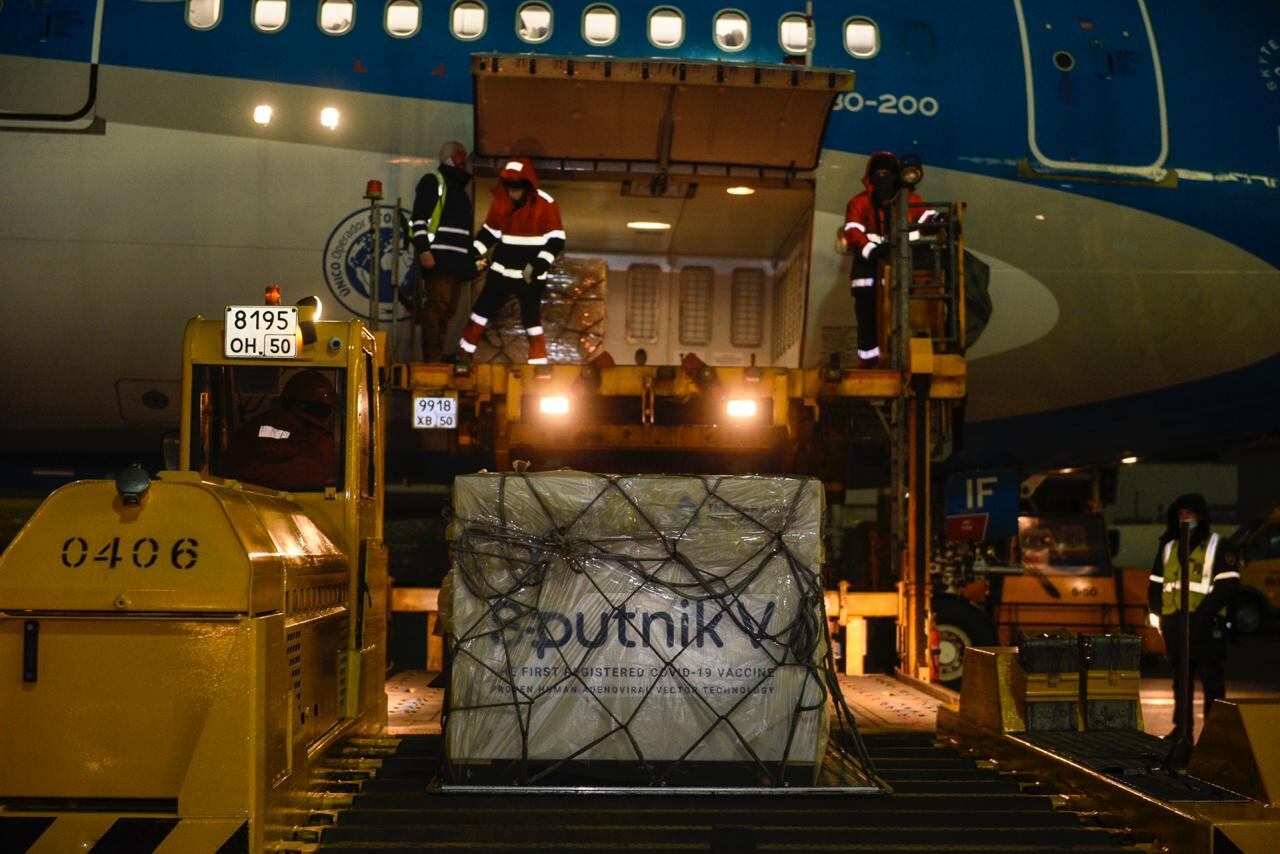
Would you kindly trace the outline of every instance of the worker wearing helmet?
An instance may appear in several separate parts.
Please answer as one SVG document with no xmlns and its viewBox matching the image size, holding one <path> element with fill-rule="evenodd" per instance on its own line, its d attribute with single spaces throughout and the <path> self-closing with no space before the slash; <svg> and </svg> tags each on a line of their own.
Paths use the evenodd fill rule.
<svg viewBox="0 0 1280 854">
<path fill-rule="evenodd" d="M 541 303 L 549 268 L 564 248 L 566 236 L 561 220 L 560 209 L 554 198 L 539 187 L 532 163 L 526 158 L 515 158 L 505 162 L 485 221 L 473 244 L 481 269 L 486 265 L 483 258 L 493 251 L 484 287 L 476 301 L 460 342 L 463 352 L 474 353 L 487 325 L 512 295 L 519 300 L 522 321 L 529 343 L 528 363 L 547 364 L 547 352 L 544 332 L 541 322 Z"/>
<path fill-rule="evenodd" d="M 890 152 L 880 150 L 869 158 L 863 179 L 864 191 L 853 197 L 847 205 L 845 221 L 837 235 L 837 249 L 854 257 L 851 275 L 851 287 L 855 306 L 859 368 L 875 368 L 880 358 L 879 336 L 878 295 L 881 264 L 887 261 L 892 223 L 892 203 L 901 185 L 901 168 L 898 158 Z M 938 212 L 926 209 L 921 198 L 912 191 L 909 195 L 910 222 L 926 223 L 938 219 Z"/>
<path fill-rule="evenodd" d="M 1194 681 L 1198 673 L 1203 687 L 1204 713 L 1207 718 L 1214 700 L 1225 697 L 1224 661 L 1227 653 L 1226 622 L 1227 609 L 1241 585 L 1236 548 L 1210 529 L 1210 516 L 1207 501 L 1197 492 L 1178 497 L 1168 508 L 1166 530 L 1160 539 L 1153 563 L 1148 592 L 1149 606 L 1153 623 L 1159 626 L 1173 670 L 1175 705 L 1173 739 L 1179 736 L 1185 711 L 1181 704 L 1183 695 L 1180 677 L 1184 622 L 1181 610 L 1181 581 L 1183 560 L 1187 563 L 1189 578 L 1190 675 L 1192 687 L 1187 690 L 1188 700 L 1194 693 Z M 1184 524 L 1190 526 L 1189 541 L 1190 555 L 1181 555 L 1181 529 Z"/>
<path fill-rule="evenodd" d="M 473 208 L 468 192 L 470 177 L 467 167 L 468 152 L 460 142 L 446 142 L 439 151 L 439 168 L 422 176 L 417 186 L 410 229 L 423 287 L 420 302 L 410 306 L 422 331 L 422 352 L 424 362 L 437 362 L 443 358 L 447 329 L 456 309 L 461 289 L 476 273 L 471 247 Z"/>
<path fill-rule="evenodd" d="M 337 406 L 337 397 L 333 384 L 325 374 L 317 370 L 303 370 L 293 375 L 286 383 L 276 406 L 245 423 L 231 439 L 219 473 L 226 477 L 265 487 L 290 490 L 321 490 L 335 483 L 334 412 Z"/>
</svg>

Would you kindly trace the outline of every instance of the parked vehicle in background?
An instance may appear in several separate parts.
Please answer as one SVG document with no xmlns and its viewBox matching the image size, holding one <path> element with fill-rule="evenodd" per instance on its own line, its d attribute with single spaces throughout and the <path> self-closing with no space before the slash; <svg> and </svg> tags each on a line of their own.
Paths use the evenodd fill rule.
<svg viewBox="0 0 1280 854">
<path fill-rule="evenodd" d="M 1244 635 L 1258 632 L 1268 618 L 1280 611 L 1280 507 L 1276 507 L 1266 518 L 1243 525 L 1231 536 L 1231 542 L 1239 548 L 1241 559 L 1241 589 L 1235 604 L 1233 624 L 1236 630 Z"/>
<path fill-rule="evenodd" d="M 951 544 L 934 566 L 935 609 L 938 638 L 939 682 L 957 688 L 963 674 L 963 649 L 971 643 L 1015 644 L 1019 634 L 1065 629 L 1075 633 L 1136 633 L 1144 636 L 1144 651 L 1159 651 L 1158 638 L 1137 630 L 1145 625 L 1147 571 L 1142 571 L 1140 580 L 1126 582 L 1131 571 L 1114 568 L 1104 518 L 1099 514 L 1019 515 L 1017 536 L 1004 541 L 969 544 Z"/>
</svg>

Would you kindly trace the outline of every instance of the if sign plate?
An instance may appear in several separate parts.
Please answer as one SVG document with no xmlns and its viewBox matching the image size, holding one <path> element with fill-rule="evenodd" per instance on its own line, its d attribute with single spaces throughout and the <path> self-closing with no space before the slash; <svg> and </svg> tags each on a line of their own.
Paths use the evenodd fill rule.
<svg viewBox="0 0 1280 854">
<path fill-rule="evenodd" d="M 964 472 L 951 475 L 946 483 L 946 514 L 948 518 L 955 517 L 985 515 L 987 519 L 985 527 L 985 536 L 992 539 L 1016 535 L 1017 531 L 1017 519 L 1020 501 L 1020 479 L 1015 469 Z"/>
</svg>

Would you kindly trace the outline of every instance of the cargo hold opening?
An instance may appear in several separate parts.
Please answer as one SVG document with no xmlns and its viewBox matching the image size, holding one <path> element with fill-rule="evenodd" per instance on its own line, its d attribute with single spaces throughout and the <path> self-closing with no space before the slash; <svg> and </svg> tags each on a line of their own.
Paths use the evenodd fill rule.
<svg viewBox="0 0 1280 854">
<path fill-rule="evenodd" d="M 600 58 L 480 55 L 474 56 L 477 218 L 482 220 L 492 180 L 505 157 L 531 157 L 541 186 L 560 202 L 570 257 L 603 259 L 608 265 L 605 348 L 619 364 L 677 364 L 691 352 L 710 365 L 797 367 L 801 364 L 814 203 L 813 177 L 832 100 L 852 85 L 852 72 L 785 66 Z"/>
</svg>

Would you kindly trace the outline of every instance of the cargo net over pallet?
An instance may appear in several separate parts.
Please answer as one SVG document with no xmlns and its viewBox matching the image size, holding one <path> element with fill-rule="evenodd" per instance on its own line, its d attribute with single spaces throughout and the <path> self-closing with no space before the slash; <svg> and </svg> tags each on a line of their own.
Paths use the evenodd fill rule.
<svg viewBox="0 0 1280 854">
<path fill-rule="evenodd" d="M 613 476 L 563 472 L 466 475 L 455 480 L 452 543 L 454 656 L 445 738 L 449 786 L 524 786 L 773 787 L 778 791 L 883 792 L 834 678 L 821 581 L 822 485 L 814 479 L 755 476 Z"/>
<path fill-rule="evenodd" d="M 582 364 L 591 360 L 604 344 L 607 267 L 603 260 L 562 258 L 548 272 L 542 304 L 542 325 L 545 331 L 549 364 Z M 516 300 L 511 299 L 488 325 L 474 355 L 474 362 L 521 363 L 527 362 L 528 342 Z"/>
</svg>

